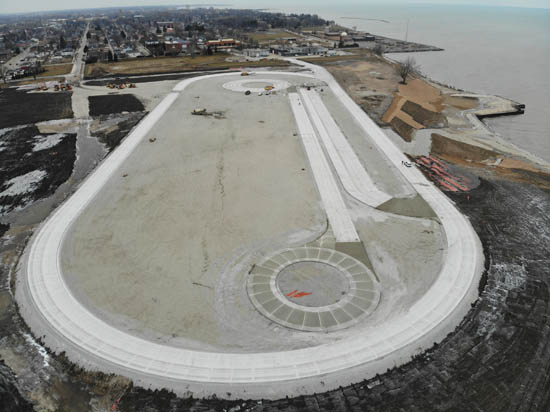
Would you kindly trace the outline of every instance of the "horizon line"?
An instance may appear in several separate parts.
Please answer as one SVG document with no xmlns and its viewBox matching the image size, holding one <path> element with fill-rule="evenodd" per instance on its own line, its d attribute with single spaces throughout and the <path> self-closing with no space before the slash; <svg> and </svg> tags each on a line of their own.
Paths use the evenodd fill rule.
<svg viewBox="0 0 550 412">
<path fill-rule="evenodd" d="M 143 5 L 110 6 L 98 7 L 75 8 L 59 9 L 41 9 L 33 11 L 24 11 L 0 12 L 0 16 L 36 14 L 45 13 L 57 13 L 77 11 L 121 9 L 158 8 L 176 7 L 183 8 L 209 8 L 213 7 L 220 8 L 232 8 L 244 10 L 271 10 L 278 10 L 273 9 L 246 7 L 240 7 L 227 3 L 206 3 L 204 4 L 177 4 Z M 457 3 L 445 3 L 445 4 L 430 2 L 417 2 L 411 3 L 404 1 L 402 2 L 412 6 L 431 6 L 442 7 L 449 6 L 472 7 L 480 8 L 484 7 L 504 9 L 518 9 L 541 10 L 550 10 L 550 6 L 546 7 L 522 5 L 499 5 L 495 4 Z M 378 0 L 372 5 L 380 5 L 389 6 L 403 4 L 398 2 L 388 4 Z M 318 14 L 313 11 L 308 14 Z"/>
</svg>

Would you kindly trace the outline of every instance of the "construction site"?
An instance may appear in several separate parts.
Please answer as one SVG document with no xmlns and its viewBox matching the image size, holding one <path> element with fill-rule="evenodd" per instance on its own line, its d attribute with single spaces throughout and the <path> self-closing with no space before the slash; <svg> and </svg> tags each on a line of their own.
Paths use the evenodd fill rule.
<svg viewBox="0 0 550 412">
<path fill-rule="evenodd" d="M 93 80 L 84 80 L 83 42 L 68 76 L 1 90 L 0 157 L 2 161 L 0 270 L 5 288 L 0 291 L 0 329 L 14 332 L 0 335 L 0 387 L 10 382 L 3 368 L 13 370 L 12 388 L 42 410 L 80 411 L 91 405 L 92 410 L 230 410 L 235 411 L 434 410 L 444 395 L 453 407 L 496 411 L 516 407 L 521 392 L 536 406 L 547 398 L 540 389 L 543 376 L 535 364 L 547 364 L 547 298 L 544 251 L 539 242 L 548 236 L 535 217 L 547 220 L 548 167 L 518 148 L 497 139 L 479 119 L 504 113 L 522 113 L 525 106 L 504 98 L 459 91 L 414 75 L 407 84 L 397 82 L 394 64 L 363 50 L 340 57 L 276 58 L 241 67 L 242 62 L 221 62 L 202 71 L 125 73 L 126 65 Z M 505 406 L 504 387 L 508 387 L 510 403 Z"/>
<path fill-rule="evenodd" d="M 380 373 L 413 357 L 454 329 L 477 296 L 477 286 L 484 265 L 479 239 L 465 218 L 427 180 L 352 101 L 324 69 L 304 63 L 306 71 L 292 72 L 219 73 L 180 81 L 33 237 L 22 260 L 17 292 L 21 313 L 47 346 L 83 366 L 121 374 L 146 387 L 169 388 L 181 394 L 274 398 L 318 392 Z"/>
</svg>

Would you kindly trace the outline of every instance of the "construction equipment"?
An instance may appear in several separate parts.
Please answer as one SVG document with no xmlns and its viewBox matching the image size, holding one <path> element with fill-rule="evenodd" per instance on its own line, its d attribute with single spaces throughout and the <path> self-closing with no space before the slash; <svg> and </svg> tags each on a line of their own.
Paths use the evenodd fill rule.
<svg viewBox="0 0 550 412">
<path fill-rule="evenodd" d="M 190 113 L 193 115 L 206 115 L 207 113 L 207 112 L 206 108 L 203 108 L 199 109 L 195 109 Z"/>
<path fill-rule="evenodd" d="M 247 76 L 250 74 L 248 72 L 244 71 L 241 73 L 241 76 Z"/>
<path fill-rule="evenodd" d="M 270 91 L 274 89 L 275 87 L 272 85 L 268 85 L 267 87 L 266 85 L 264 89 L 267 91 Z"/>
</svg>

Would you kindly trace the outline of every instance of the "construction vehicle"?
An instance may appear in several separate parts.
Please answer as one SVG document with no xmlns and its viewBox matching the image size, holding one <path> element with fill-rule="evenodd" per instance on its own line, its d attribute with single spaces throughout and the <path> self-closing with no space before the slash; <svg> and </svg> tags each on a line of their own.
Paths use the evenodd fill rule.
<svg viewBox="0 0 550 412">
<path fill-rule="evenodd" d="M 266 85 L 264 89 L 267 91 L 270 91 L 274 89 L 275 87 L 272 85 L 268 85 L 267 87 Z"/>
<path fill-rule="evenodd" d="M 241 74 L 241 76 L 247 76 L 250 74 L 246 71 L 243 71 Z"/>
<path fill-rule="evenodd" d="M 195 109 L 190 113 L 193 115 L 203 115 L 207 114 L 207 112 L 206 108 L 203 108 L 199 109 Z"/>
</svg>

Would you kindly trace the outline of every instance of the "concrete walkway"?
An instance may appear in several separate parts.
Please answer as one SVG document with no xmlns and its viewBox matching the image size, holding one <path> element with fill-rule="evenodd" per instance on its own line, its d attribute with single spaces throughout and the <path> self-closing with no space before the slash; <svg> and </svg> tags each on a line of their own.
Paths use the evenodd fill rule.
<svg viewBox="0 0 550 412">
<path fill-rule="evenodd" d="M 379 190 L 374 183 L 362 165 L 356 154 L 329 112 L 316 91 L 307 91 L 301 88 L 300 95 L 304 103 L 334 166 L 346 191 L 358 200 L 370 206 L 375 208 L 391 199 L 391 196 Z"/>
<path fill-rule="evenodd" d="M 330 223 L 336 238 L 337 242 L 359 242 L 359 238 L 344 201 L 338 188 L 337 184 L 315 134 L 313 127 L 310 121 L 300 98 L 297 93 L 291 93 L 289 96 L 292 109 L 297 122 L 300 133 L 321 198 Z"/>
<path fill-rule="evenodd" d="M 403 175 L 432 207 L 444 228 L 447 240 L 447 254 L 440 273 L 430 290 L 407 312 L 364 333 L 351 336 L 322 346 L 290 351 L 242 354 L 205 352 L 172 347 L 141 339 L 112 327 L 86 310 L 73 296 L 65 283 L 60 269 L 59 254 L 67 230 L 158 120 L 191 82 L 210 77 L 232 75 L 220 74 L 184 80 L 159 104 L 61 207 L 57 209 L 35 234 L 22 257 L 17 283 L 16 295 L 21 313 L 37 337 L 41 336 L 49 347 L 59 351 L 65 350 L 70 359 L 86 366 L 127 376 L 144 386 L 170 388 L 181 394 L 191 391 L 197 396 L 215 394 L 221 397 L 274 398 L 329 390 L 385 372 L 389 368 L 407 362 L 412 357 L 440 341 L 459 324 L 477 297 L 477 287 L 483 268 L 483 256 L 479 241 L 470 224 L 448 199 L 415 168 L 401 168 Z M 315 78 L 325 81 L 390 161 L 399 167 L 406 158 L 324 69 L 297 61 L 313 71 Z"/>
</svg>

